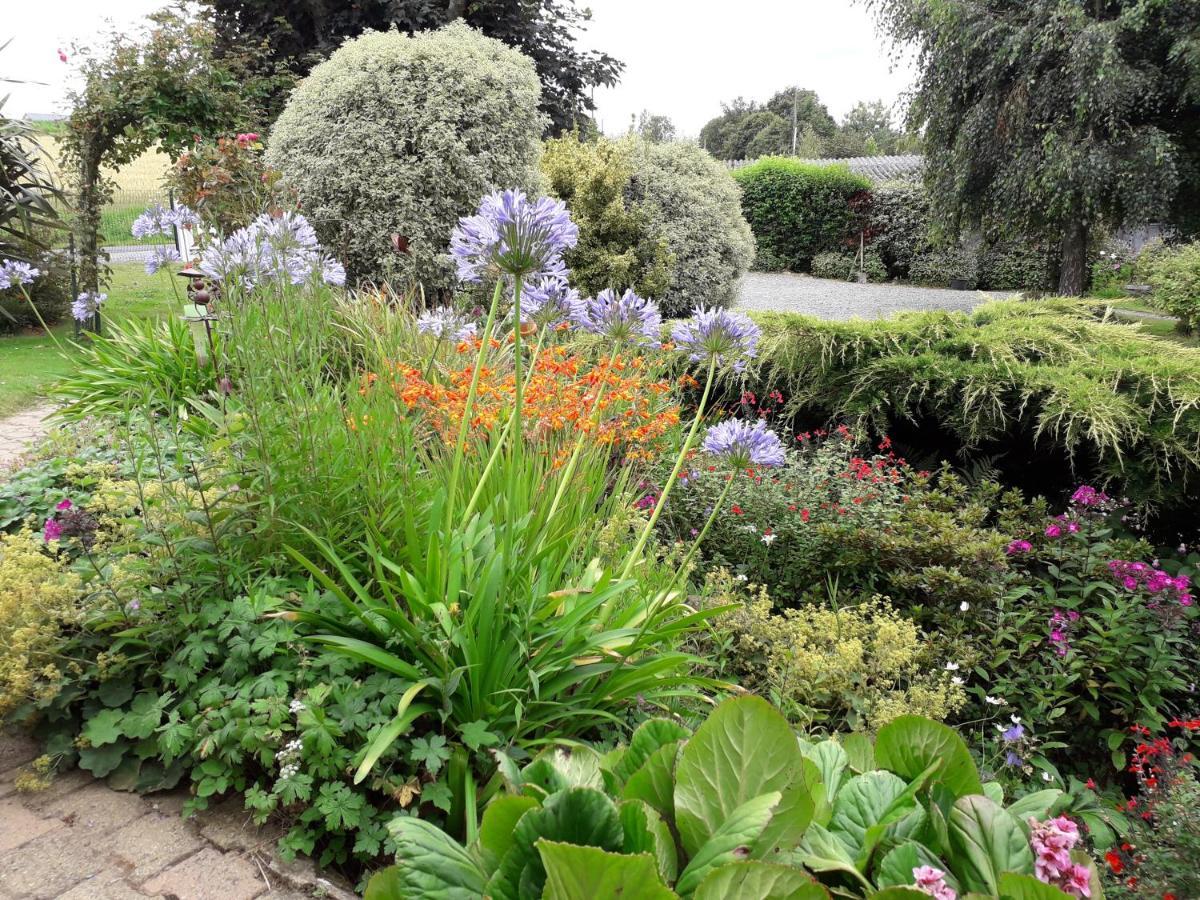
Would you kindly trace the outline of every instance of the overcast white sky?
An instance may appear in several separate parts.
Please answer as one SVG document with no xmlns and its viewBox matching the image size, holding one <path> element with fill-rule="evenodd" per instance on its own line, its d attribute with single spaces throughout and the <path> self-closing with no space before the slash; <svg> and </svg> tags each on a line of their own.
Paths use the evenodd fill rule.
<svg viewBox="0 0 1200 900">
<path fill-rule="evenodd" d="M 583 45 L 604 50 L 627 63 L 620 85 L 596 91 L 599 120 L 607 133 L 624 132 L 631 116 L 645 109 L 671 117 L 681 135 L 695 136 L 704 123 L 720 112 L 720 103 L 739 96 L 762 101 L 781 88 L 794 83 L 815 90 L 838 119 L 859 100 L 881 100 L 892 105 L 912 81 L 908 66 L 892 70 L 890 49 L 863 8 L 846 0 L 738 0 L 732 3 L 715 0 L 584 0 L 594 13 Z M 73 40 L 89 41 L 109 18 L 120 28 L 132 28 L 146 13 L 166 5 L 163 0 L 0 0 L 6 8 L 0 20 L 0 41 L 15 38 L 0 54 L 0 76 L 44 81 L 47 85 L 0 85 L 0 94 L 10 93 L 7 114 L 62 112 L 70 67 L 58 60 L 57 49 L 68 49 Z"/>
</svg>

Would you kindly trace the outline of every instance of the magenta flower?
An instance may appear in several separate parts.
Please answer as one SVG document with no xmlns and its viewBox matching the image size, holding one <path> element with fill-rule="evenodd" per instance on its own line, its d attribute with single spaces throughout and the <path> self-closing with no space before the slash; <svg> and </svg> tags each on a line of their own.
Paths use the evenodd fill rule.
<svg viewBox="0 0 1200 900">
<path fill-rule="evenodd" d="M 1006 553 L 1011 556 L 1029 552 L 1033 549 L 1031 543 L 1026 540 L 1014 540 L 1006 547 Z"/>
<path fill-rule="evenodd" d="M 918 891 L 933 897 L 937 900 L 957 900 L 957 894 L 945 881 L 945 872 L 932 866 L 924 865 L 912 869 L 914 884 Z"/>
<path fill-rule="evenodd" d="M 72 508 L 73 505 L 71 499 L 64 499 L 58 503 L 54 508 L 59 511 L 64 511 Z"/>
<path fill-rule="evenodd" d="M 1061 526 L 1055 523 L 1052 523 L 1047 526 L 1044 533 L 1048 537 L 1053 539 L 1061 536 L 1062 532 Z"/>
<path fill-rule="evenodd" d="M 61 539 L 63 529 L 61 524 L 51 518 L 46 520 L 43 530 L 43 540 L 47 543 Z"/>
</svg>

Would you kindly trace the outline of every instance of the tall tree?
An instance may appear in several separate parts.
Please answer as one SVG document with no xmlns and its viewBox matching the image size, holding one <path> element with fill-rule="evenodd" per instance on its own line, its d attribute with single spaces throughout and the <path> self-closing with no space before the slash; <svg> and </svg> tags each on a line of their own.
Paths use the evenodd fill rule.
<svg viewBox="0 0 1200 900">
<path fill-rule="evenodd" d="M 634 126 L 633 130 L 643 138 L 652 143 L 662 143 L 674 140 L 676 135 L 676 128 L 670 118 L 666 115 L 652 114 L 643 109 Z"/>
<path fill-rule="evenodd" d="M 368 30 L 385 30 L 394 26 L 406 32 L 436 28 L 460 18 L 484 33 L 520 50 L 533 59 L 543 86 L 542 109 L 550 116 L 552 134 L 586 125 L 595 106 L 590 94 L 595 87 L 615 84 L 624 64 L 605 53 L 580 49 L 575 40 L 590 17 L 590 11 L 576 6 L 576 0 L 348 0 L 200 0 L 214 11 L 223 44 L 240 47 L 249 39 L 260 46 L 263 66 L 285 65 L 301 76 L 335 50 L 344 40 Z"/>
<path fill-rule="evenodd" d="M 920 72 L 909 114 L 909 126 L 924 129 L 927 176 L 937 217 L 953 232 L 982 223 L 1014 236 L 1043 236 L 1060 246 L 1059 292 L 1073 295 L 1085 289 L 1087 245 L 1096 228 L 1169 217 L 1179 197 L 1193 195 L 1200 126 L 1200 3 L 1175 0 L 865 0 L 899 45 L 916 45 Z"/>
<path fill-rule="evenodd" d="M 790 155 L 793 151 L 793 122 L 797 142 L 804 142 L 811 147 L 815 138 L 821 141 L 834 135 L 837 130 L 836 122 L 814 91 L 789 86 L 774 95 L 763 105 L 739 97 L 731 103 L 722 105 L 722 114 L 706 123 L 700 134 L 701 145 L 719 159 L 742 159 L 768 155 Z"/>
</svg>

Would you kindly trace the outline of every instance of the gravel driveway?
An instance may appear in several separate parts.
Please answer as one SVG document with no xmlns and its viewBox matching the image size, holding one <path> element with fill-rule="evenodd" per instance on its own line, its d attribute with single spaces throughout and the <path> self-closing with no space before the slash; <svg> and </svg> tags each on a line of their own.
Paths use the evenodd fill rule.
<svg viewBox="0 0 1200 900">
<path fill-rule="evenodd" d="M 967 311 L 990 300 L 1013 296 L 1014 292 L 992 291 L 965 291 L 891 284 L 860 284 L 790 273 L 752 273 L 747 274 L 742 281 L 737 308 L 749 311 L 772 311 L 804 313 L 825 319 L 879 318 L 903 311 L 937 309 Z"/>
</svg>

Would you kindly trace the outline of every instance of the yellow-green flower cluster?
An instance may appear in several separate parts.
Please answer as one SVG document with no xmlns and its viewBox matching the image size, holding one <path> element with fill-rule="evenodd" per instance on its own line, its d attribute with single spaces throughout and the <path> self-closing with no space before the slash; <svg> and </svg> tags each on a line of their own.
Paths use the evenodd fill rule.
<svg viewBox="0 0 1200 900">
<path fill-rule="evenodd" d="M 706 591 L 710 605 L 734 603 L 737 608 L 718 619 L 716 627 L 735 634 L 728 664 L 743 686 L 772 699 L 799 724 L 837 730 L 876 730 L 902 714 L 913 714 L 944 720 L 966 704 L 965 691 L 935 662 L 933 649 L 914 622 L 895 611 L 887 600 L 876 596 L 841 608 L 811 605 L 776 613 L 765 589 L 741 590 L 729 573 L 721 569 L 710 576 Z"/>
<path fill-rule="evenodd" d="M 80 582 L 78 576 L 64 569 L 57 559 L 45 550 L 42 538 L 27 527 L 14 534 L 0 536 L 0 717 L 28 699 L 56 691 L 60 676 L 56 655 L 61 629 L 79 620 Z"/>
</svg>

